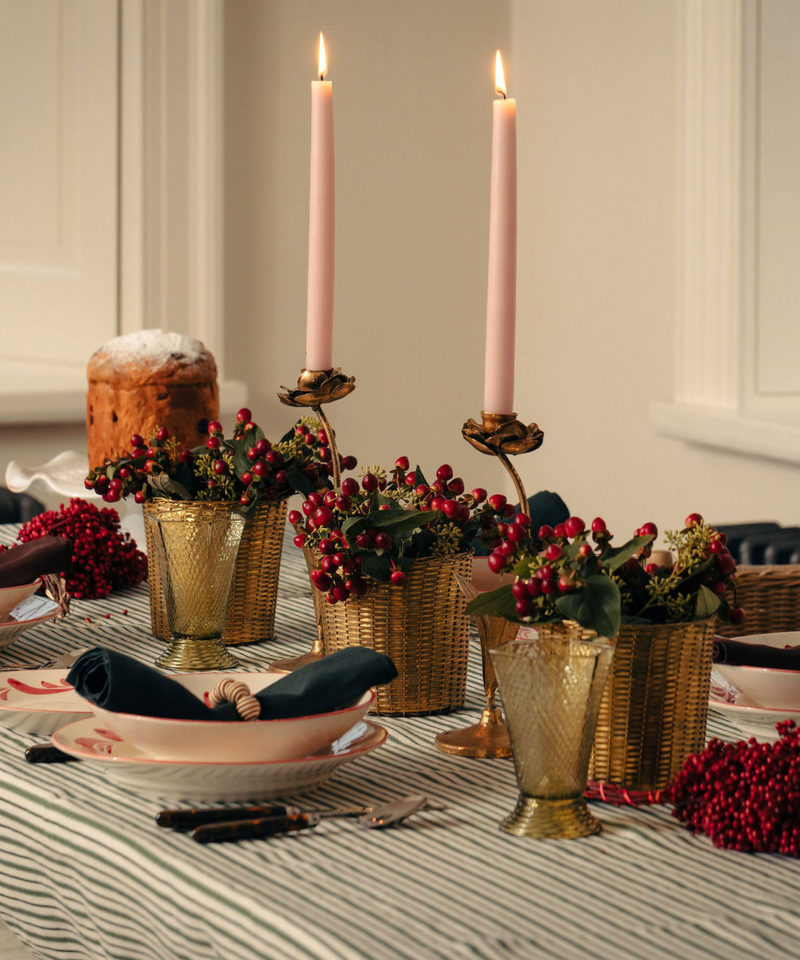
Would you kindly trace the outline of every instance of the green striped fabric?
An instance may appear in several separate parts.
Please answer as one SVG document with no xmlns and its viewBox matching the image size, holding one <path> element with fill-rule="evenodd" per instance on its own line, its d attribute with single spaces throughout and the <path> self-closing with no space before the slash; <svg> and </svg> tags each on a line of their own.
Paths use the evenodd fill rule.
<svg viewBox="0 0 800 960">
<path fill-rule="evenodd" d="M 99 958 L 126 960 L 309 960 L 525 960 L 624 956 L 700 960 L 715 956 L 764 958 L 796 956 L 800 931 L 800 864 L 788 858 L 717 851 L 706 839 L 693 837 L 662 808 L 621 809 L 592 804 L 605 829 L 599 836 L 576 841 L 527 841 L 499 833 L 498 822 L 514 807 L 516 788 L 512 762 L 453 759 L 434 750 L 436 732 L 475 722 L 483 699 L 478 656 L 471 662 L 467 707 L 456 715 L 380 720 L 391 732 L 386 746 L 341 768 L 336 777 L 305 801 L 322 807 L 377 802 L 420 791 L 448 809 L 424 812 L 390 831 L 368 831 L 349 821 L 326 821 L 312 831 L 273 839 L 207 847 L 155 827 L 154 814 L 169 802 L 141 798 L 106 781 L 102 772 L 84 764 L 28 765 L 23 750 L 37 738 L 0 728 L 0 915 L 37 956 L 61 960 Z M 78 646 L 99 643 L 151 662 L 163 647 L 150 634 L 146 586 L 117 593 L 105 601 L 76 602 L 67 622 L 34 628 L 1 653 L 3 663 L 48 659 Z M 310 590 L 301 552 L 286 546 L 274 643 L 236 648 L 243 663 L 256 666 L 307 650 L 314 632 Z M 712 718 L 709 732 L 729 739 L 736 736 L 724 720 Z M 15 528 L 4 527 L 0 539 L 10 543 Z"/>
</svg>

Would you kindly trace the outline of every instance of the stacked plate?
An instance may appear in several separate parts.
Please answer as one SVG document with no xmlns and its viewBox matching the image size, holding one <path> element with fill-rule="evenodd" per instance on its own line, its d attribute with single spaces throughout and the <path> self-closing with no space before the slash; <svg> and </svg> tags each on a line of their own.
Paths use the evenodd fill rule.
<svg viewBox="0 0 800 960">
<path fill-rule="evenodd" d="M 142 795 L 200 802 L 259 800 L 305 792 L 325 782 L 343 765 L 381 746 L 388 736 L 384 728 L 363 719 L 375 696 L 371 690 L 344 710 L 287 720 L 253 721 L 245 724 L 208 721 L 157 720 L 129 715 L 97 712 L 66 683 L 64 668 L 10 671 L 0 674 L 0 724 L 23 732 L 50 735 L 56 748 L 90 765 L 116 783 Z M 221 678 L 244 679 L 253 694 L 281 676 L 263 671 L 244 674 L 216 673 L 175 676 L 175 680 L 203 699 Z M 240 736 L 246 726 L 248 738 Z"/>
<path fill-rule="evenodd" d="M 709 707 L 715 712 L 723 715 L 744 734 L 766 742 L 775 741 L 778 737 L 775 725 L 784 719 L 793 719 L 800 725 L 800 671 L 716 663 L 712 671 Z M 783 648 L 800 644 L 800 631 L 740 637 L 736 639 L 740 642 Z"/>
</svg>

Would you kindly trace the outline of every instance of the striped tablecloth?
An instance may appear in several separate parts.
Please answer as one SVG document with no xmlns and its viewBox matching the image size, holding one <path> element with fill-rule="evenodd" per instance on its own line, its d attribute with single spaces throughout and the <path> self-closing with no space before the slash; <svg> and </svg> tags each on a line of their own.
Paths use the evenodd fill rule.
<svg viewBox="0 0 800 960">
<path fill-rule="evenodd" d="M 235 960 L 311 958 L 322 960 L 436 960 L 440 958 L 515 960 L 628 956 L 633 958 L 790 957 L 800 953 L 800 864 L 788 858 L 717 851 L 706 838 L 693 837 L 662 808 L 621 809 L 592 804 L 605 829 L 598 837 L 569 841 L 532 841 L 501 834 L 497 824 L 516 802 L 513 762 L 458 759 L 436 752 L 432 739 L 438 731 L 474 722 L 482 703 L 478 658 L 471 665 L 467 707 L 456 715 L 381 720 L 391 733 L 386 746 L 346 766 L 312 798 L 320 806 L 381 801 L 406 793 L 424 792 L 448 809 L 425 812 L 389 831 L 368 831 L 349 821 L 327 821 L 309 833 L 204 848 L 184 836 L 157 829 L 152 818 L 165 803 L 139 797 L 107 782 L 102 774 L 84 764 L 29 766 L 21 757 L 34 738 L 0 728 L 0 915 L 38 957 L 136 960 Z M 32 629 L 1 655 L 0 662 L 47 658 L 86 644 L 104 644 L 151 661 L 163 647 L 150 636 L 146 588 L 136 588 L 102 601 L 76 603 L 68 621 Z M 311 599 L 301 555 L 291 547 L 285 553 L 276 631 L 280 641 L 236 649 L 242 660 L 258 665 L 308 649 L 313 632 Z M 722 721 L 712 721 L 711 732 L 730 738 L 732 730 Z M 0 527 L 0 539 L 10 540 L 13 530 Z"/>
</svg>

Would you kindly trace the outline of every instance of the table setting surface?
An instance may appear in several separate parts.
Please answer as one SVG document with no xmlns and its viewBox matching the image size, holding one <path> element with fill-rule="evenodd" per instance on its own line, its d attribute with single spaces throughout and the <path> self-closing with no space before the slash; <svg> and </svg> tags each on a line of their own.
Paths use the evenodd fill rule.
<svg viewBox="0 0 800 960">
<path fill-rule="evenodd" d="M 475 722 L 484 703 L 478 643 L 472 643 L 465 708 L 455 713 L 418 717 L 369 717 L 389 731 L 387 743 L 340 768 L 332 779 L 309 794 L 284 797 L 305 809 L 377 804 L 408 794 L 425 793 L 434 806 L 387 830 L 369 830 L 353 821 L 334 819 L 302 833 L 208 846 L 155 825 L 157 811 L 180 803 L 139 796 L 107 779 L 95 764 L 28 764 L 24 750 L 46 738 L 0 727 L 0 859 L 0 916 L 36 957 L 149 959 L 275 958 L 324 960 L 420 960 L 440 958 L 576 958 L 622 953 L 641 958 L 780 957 L 794 955 L 800 931 L 800 864 L 793 858 L 718 850 L 704 837 L 694 837 L 661 806 L 631 808 L 591 803 L 604 828 L 599 836 L 569 841 L 533 841 L 502 834 L 497 825 L 513 808 L 518 794 L 512 760 L 478 760 L 445 755 L 434 748 L 435 734 Z M 35 626 L 0 652 L 0 665 L 44 663 L 77 648 L 101 645 L 151 663 L 164 646 L 151 635 L 147 584 L 95 601 L 74 601 L 67 620 Z M 310 583 L 302 554 L 287 542 L 284 551 L 274 640 L 234 648 L 243 668 L 264 669 L 273 660 L 306 652 L 315 632 Z M 733 726 L 712 711 L 708 733 L 729 740 L 741 738 Z M 0 526 L 0 543 L 12 543 L 17 527 Z"/>
</svg>

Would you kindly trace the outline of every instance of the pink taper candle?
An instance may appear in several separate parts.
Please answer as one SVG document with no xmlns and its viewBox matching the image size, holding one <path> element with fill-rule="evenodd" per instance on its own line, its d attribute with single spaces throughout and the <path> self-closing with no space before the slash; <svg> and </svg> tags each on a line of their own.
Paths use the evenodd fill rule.
<svg viewBox="0 0 800 960">
<path fill-rule="evenodd" d="M 484 401 L 483 410 L 490 413 L 507 414 L 514 412 L 516 275 L 517 210 L 516 139 L 516 100 L 505 98 L 506 92 L 502 61 L 498 50 L 496 58 L 496 91 L 503 97 L 493 103 L 493 129 L 488 281 Z"/>
<path fill-rule="evenodd" d="M 327 70 L 327 63 L 323 37 L 320 33 L 319 54 L 319 80 L 312 81 L 310 192 L 307 309 L 306 368 L 312 370 L 326 370 L 332 367 L 334 280 L 335 222 L 334 154 L 332 83 L 323 79 Z"/>
</svg>

